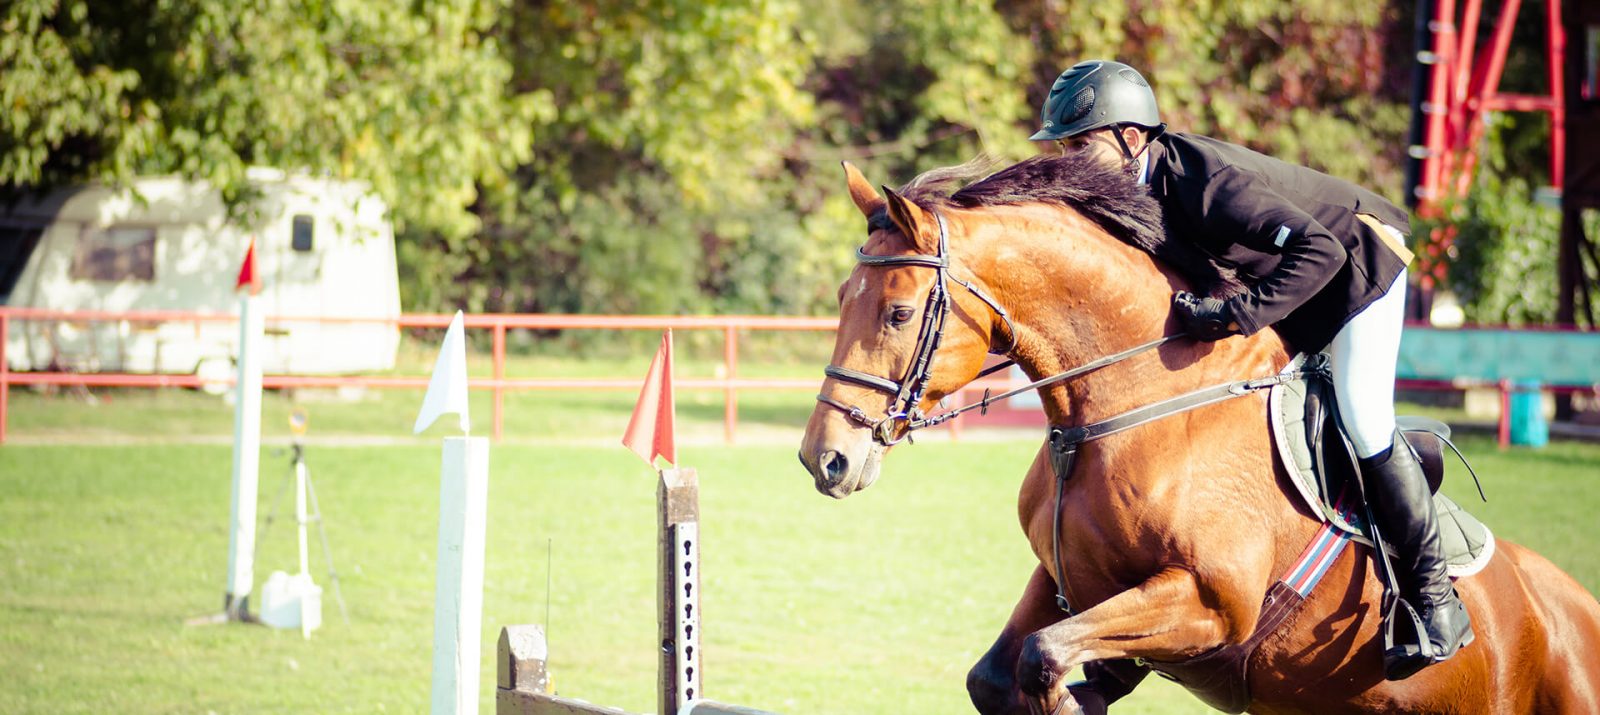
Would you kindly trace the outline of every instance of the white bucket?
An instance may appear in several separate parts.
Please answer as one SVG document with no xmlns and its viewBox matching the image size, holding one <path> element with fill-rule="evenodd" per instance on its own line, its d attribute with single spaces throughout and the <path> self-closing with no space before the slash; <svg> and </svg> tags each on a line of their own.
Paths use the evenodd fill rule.
<svg viewBox="0 0 1600 715">
<path fill-rule="evenodd" d="M 321 601 L 322 589 L 313 582 L 309 574 L 299 574 L 292 576 L 282 571 L 273 571 L 262 588 L 260 619 L 266 625 L 277 628 L 301 629 L 305 634 L 320 627 L 322 621 L 321 612 Z"/>
</svg>

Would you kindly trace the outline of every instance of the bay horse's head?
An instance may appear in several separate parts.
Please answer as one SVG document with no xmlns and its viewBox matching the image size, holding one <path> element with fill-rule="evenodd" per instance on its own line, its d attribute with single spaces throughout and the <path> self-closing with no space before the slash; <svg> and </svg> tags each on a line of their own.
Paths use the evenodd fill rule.
<svg viewBox="0 0 1600 715">
<path fill-rule="evenodd" d="M 993 344 L 1006 344 L 1010 334 L 1003 312 L 950 248 L 961 232 L 962 220 L 947 208 L 924 206 L 888 188 L 880 196 L 853 165 L 844 164 L 850 197 L 868 220 L 869 236 L 857 255 L 858 263 L 839 290 L 840 318 L 832 359 L 799 454 L 820 492 L 840 499 L 875 482 L 884 450 L 904 438 L 940 399 L 974 379 Z"/>
</svg>

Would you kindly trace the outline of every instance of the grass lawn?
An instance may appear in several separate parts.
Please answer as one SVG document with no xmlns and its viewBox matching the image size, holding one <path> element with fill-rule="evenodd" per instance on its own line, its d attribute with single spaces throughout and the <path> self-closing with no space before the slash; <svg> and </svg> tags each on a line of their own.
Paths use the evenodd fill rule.
<svg viewBox="0 0 1600 715">
<path fill-rule="evenodd" d="M 341 623 L 320 551 L 313 543 L 313 573 L 325 589 L 325 626 L 307 643 L 295 633 L 245 626 L 184 627 L 183 619 L 219 610 L 226 564 L 230 450 L 226 445 L 8 445 L 0 449 L 0 673 L 0 713 L 191 713 L 422 712 L 428 697 L 437 506 L 438 446 L 314 447 L 308 452 L 351 619 Z M 877 486 L 842 502 L 820 497 L 794 461 L 792 444 L 685 448 L 683 457 L 702 473 L 707 694 L 789 713 L 966 712 L 963 674 L 996 634 L 1033 563 L 1014 521 L 1015 489 L 1035 442 L 924 443 L 897 452 Z M 561 692 L 641 711 L 654 709 L 654 476 L 622 449 L 506 444 L 493 449 L 481 711 L 492 712 L 493 644 L 500 624 L 545 621 L 546 543 L 553 546 L 550 596 L 552 663 Z M 1492 502 L 1472 507 L 1501 535 L 1544 552 L 1592 590 L 1600 590 L 1600 561 L 1589 531 L 1600 499 L 1600 446 L 1558 442 L 1545 450 L 1498 452 L 1488 440 L 1468 439 L 1465 445 L 1484 479 Z M 1203 713 L 1196 700 L 1152 677 L 1121 713 Z M 262 533 L 256 580 L 294 563 L 294 536 L 280 518 Z M 267 456 L 263 461 L 262 519 L 287 472 L 286 458 Z M 1472 487 L 1452 473 L 1454 493 L 1466 504 Z"/>
<path fill-rule="evenodd" d="M 91 394 L 11 391 L 8 443 L 0 451 L 0 713 L 422 713 L 428 703 L 440 437 L 448 427 L 409 437 L 421 392 L 376 390 L 352 398 L 318 390 L 265 398 L 257 591 L 272 570 L 293 568 L 296 544 L 283 502 L 268 527 L 273 497 L 288 477 L 286 416 L 294 403 L 310 408 L 312 445 L 307 450 L 351 620 L 342 622 L 318 543 L 312 542 L 313 575 L 324 588 L 324 627 L 307 643 L 295 633 L 245 626 L 185 627 L 184 619 L 219 611 L 225 578 L 233 410 L 225 400 L 189 391 L 96 390 Z M 793 458 L 799 430 L 814 404 L 810 392 L 741 392 L 739 446 L 721 446 L 722 393 L 679 391 L 681 457 L 701 472 L 707 695 L 789 713 L 966 713 L 965 671 L 993 640 L 1034 564 L 1015 521 L 1015 490 L 1039 440 L 1033 432 L 979 435 L 956 444 L 938 434 L 895 452 L 877 486 L 842 502 L 819 496 Z M 654 475 L 617 444 L 635 395 L 628 392 L 508 394 L 505 442 L 493 448 L 480 711 L 492 713 L 493 646 L 501 624 L 545 622 L 548 577 L 552 663 L 560 692 L 641 712 L 654 709 L 655 627 Z M 1600 505 L 1600 445 L 1558 442 L 1545 449 L 1499 452 L 1487 437 L 1462 439 L 1492 501 L 1480 505 L 1463 469 L 1453 468 L 1447 489 L 1503 537 L 1531 546 L 1600 592 L 1600 560 L 1590 529 Z M 651 352 L 579 360 L 526 354 L 512 359 L 510 376 L 643 376 Z M 1204 713 L 1197 700 L 1153 677 L 1117 710 L 1124 713 Z M 819 375 L 825 354 L 812 363 L 761 363 L 757 348 L 741 356 L 740 375 Z M 685 349 L 678 375 L 714 375 L 716 344 Z M 487 432 L 490 394 L 477 391 L 472 407 L 479 433 Z M 432 357 L 415 351 L 403 360 L 402 374 L 424 374 Z M 480 354 L 473 371 L 488 372 Z"/>
</svg>

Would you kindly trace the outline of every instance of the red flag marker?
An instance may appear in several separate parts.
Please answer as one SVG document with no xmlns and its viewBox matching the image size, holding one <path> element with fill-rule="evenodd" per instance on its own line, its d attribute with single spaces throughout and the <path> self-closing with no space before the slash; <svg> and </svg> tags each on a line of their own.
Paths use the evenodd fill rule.
<svg viewBox="0 0 1600 715">
<path fill-rule="evenodd" d="M 252 236 L 251 240 L 239 272 L 236 284 L 236 290 L 247 287 L 251 295 L 259 294 L 261 286 L 256 264 L 255 238 Z"/>
<path fill-rule="evenodd" d="M 662 342 L 653 360 L 629 424 L 621 442 L 648 463 L 654 466 L 656 456 L 664 457 L 668 463 L 677 464 L 674 433 L 675 403 L 672 381 L 672 347 L 671 330 L 666 330 L 663 335 Z"/>
</svg>

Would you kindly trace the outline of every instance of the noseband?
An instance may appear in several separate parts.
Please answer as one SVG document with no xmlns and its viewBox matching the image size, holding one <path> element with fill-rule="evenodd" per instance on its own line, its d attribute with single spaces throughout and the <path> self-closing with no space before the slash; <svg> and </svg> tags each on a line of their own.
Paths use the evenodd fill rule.
<svg viewBox="0 0 1600 715">
<path fill-rule="evenodd" d="M 929 418 L 921 411 L 920 404 L 932 377 L 932 360 L 941 342 L 950 308 L 948 282 L 955 281 L 992 308 L 1006 326 L 1007 333 L 1014 343 L 1016 333 L 1007 312 L 994 300 L 973 283 L 951 276 L 946 223 L 942 215 L 931 209 L 938 227 L 938 245 L 936 255 L 919 254 L 886 256 L 868 255 L 859 247 L 856 253 L 857 262 L 865 266 L 913 266 L 934 268 L 936 275 L 935 282 L 927 297 L 921 329 L 913 356 L 904 376 L 898 381 L 831 364 L 825 368 L 825 376 L 867 387 L 894 396 L 884 418 L 874 420 L 860 407 L 846 404 L 822 394 L 816 395 L 818 401 L 844 411 L 852 420 L 869 428 L 875 441 L 885 446 L 893 445 L 908 438 L 914 430 L 944 421 Z M 1001 355 L 1009 351 L 1009 346 L 1006 351 L 991 351 Z M 982 373 L 987 375 L 1002 365 Z"/>
</svg>

